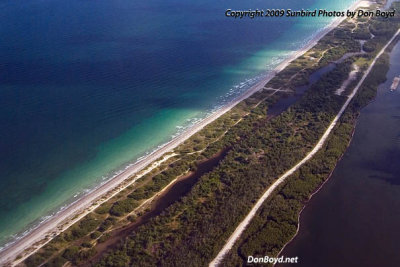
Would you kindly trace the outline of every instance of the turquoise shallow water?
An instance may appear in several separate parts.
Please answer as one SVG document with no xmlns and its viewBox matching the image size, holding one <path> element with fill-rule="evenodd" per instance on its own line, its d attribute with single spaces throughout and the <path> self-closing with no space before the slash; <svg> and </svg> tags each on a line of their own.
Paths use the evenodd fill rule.
<svg viewBox="0 0 400 267">
<path fill-rule="evenodd" d="M 74 0 L 10 1 L 0 2 L 0 174 L 0 246 L 13 239 L 13 235 L 31 228 L 46 216 L 55 212 L 129 164 L 168 141 L 181 130 L 189 125 L 248 88 L 285 58 L 304 44 L 329 23 L 332 19 L 291 19 L 285 18 L 246 20 L 239 21 L 223 17 L 225 9 L 272 8 L 324 8 L 338 10 L 349 6 L 353 1 L 308 0 L 304 1 L 290 0 L 280 3 L 273 1 L 201 1 L 170 1 L 152 0 L 139 3 L 124 0 L 91 2 Z"/>
</svg>

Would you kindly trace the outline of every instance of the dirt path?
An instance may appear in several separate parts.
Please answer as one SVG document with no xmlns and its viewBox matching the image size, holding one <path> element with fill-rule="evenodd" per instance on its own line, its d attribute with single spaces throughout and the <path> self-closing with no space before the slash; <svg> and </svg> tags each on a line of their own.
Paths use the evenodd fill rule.
<svg viewBox="0 0 400 267">
<path fill-rule="evenodd" d="M 282 184 L 286 179 L 296 171 L 304 164 L 314 156 L 323 146 L 342 115 L 372 69 L 375 64 L 377 60 L 384 52 L 389 45 L 400 33 L 400 28 L 395 34 L 376 56 L 365 73 L 344 104 L 321 138 L 315 146 L 307 155 L 307 156 L 280 177 L 270 186 L 256 203 L 244 219 L 237 227 L 229 238 L 224 246 L 218 254 L 214 259 L 209 265 L 211 267 L 218 266 L 221 262 L 226 254 L 228 253 L 244 231 L 255 215 L 264 202 L 278 186 Z"/>
</svg>

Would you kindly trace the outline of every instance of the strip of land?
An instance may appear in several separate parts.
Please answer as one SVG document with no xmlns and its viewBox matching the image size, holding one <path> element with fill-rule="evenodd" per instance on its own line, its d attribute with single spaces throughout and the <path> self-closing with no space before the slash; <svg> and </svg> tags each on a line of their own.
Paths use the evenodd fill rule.
<svg viewBox="0 0 400 267">
<path fill-rule="evenodd" d="M 353 90 L 342 107 L 321 138 L 312 150 L 298 163 L 292 168 L 286 172 L 281 176 L 270 186 L 256 203 L 244 219 L 237 227 L 229 238 L 224 246 L 218 254 L 210 264 L 209 266 L 218 266 L 223 259 L 225 255 L 229 252 L 246 228 L 257 212 L 266 199 L 271 195 L 276 188 L 280 185 L 291 175 L 296 171 L 304 164 L 308 161 L 322 148 L 329 136 L 335 126 L 353 98 L 356 94 L 375 64 L 378 58 L 383 54 L 386 49 L 400 33 L 400 28 L 393 37 L 386 44 L 380 51 L 376 56 L 370 65 L 357 85 Z"/>
<path fill-rule="evenodd" d="M 317 43 L 323 36 L 336 27 L 343 21 L 343 18 L 339 18 L 313 38 L 307 45 L 292 55 L 281 64 L 270 74 L 256 85 L 234 100 L 219 110 L 192 127 L 170 142 L 141 161 L 128 168 L 127 170 L 83 197 L 72 205 L 67 208 L 40 225 L 30 233 L 9 246 L 0 252 L 0 264 L 12 261 L 13 265 L 20 263 L 47 243 L 54 237 L 65 230 L 91 212 L 100 205 L 114 196 L 133 183 L 143 175 L 139 175 L 139 173 L 146 170 L 147 166 L 175 148 L 207 125 L 221 116 L 231 109 L 240 102 L 262 89 L 274 76 L 274 75 L 282 70 L 294 59 L 302 55 Z M 357 1 L 351 8 L 353 10 L 363 4 L 363 1 Z M 123 183 L 135 176 L 129 183 Z M 18 255 L 18 260 L 13 261 Z"/>
</svg>

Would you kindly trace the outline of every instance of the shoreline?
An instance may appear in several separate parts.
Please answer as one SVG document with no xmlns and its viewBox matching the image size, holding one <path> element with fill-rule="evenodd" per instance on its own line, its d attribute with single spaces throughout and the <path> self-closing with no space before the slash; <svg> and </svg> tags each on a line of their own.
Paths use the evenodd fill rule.
<svg viewBox="0 0 400 267">
<path fill-rule="evenodd" d="M 301 218 L 303 212 L 313 198 L 323 187 L 326 183 L 330 181 L 331 177 L 336 169 L 337 165 L 340 163 L 351 144 L 353 140 L 356 131 L 359 118 L 361 114 L 362 110 L 372 103 L 375 102 L 378 95 L 376 95 L 372 100 L 367 103 L 367 105 L 360 110 L 360 113 L 355 120 L 354 125 L 349 142 L 348 143 L 345 150 L 339 158 L 336 163 L 333 169 L 329 174 L 325 181 L 322 182 L 313 192 L 308 198 L 307 200 L 302 207 L 298 215 L 297 220 L 298 221 L 297 226 L 296 232 L 290 240 L 286 243 L 285 244 L 279 252 L 278 251 L 277 257 L 281 256 L 281 254 L 285 249 L 288 246 L 292 243 L 297 236 L 300 230 Z M 276 267 L 276 264 L 272 265 Z M 377 94 L 379 89 L 378 87 L 377 92 Z"/>
<path fill-rule="evenodd" d="M 326 180 L 321 183 L 308 198 L 307 200 L 302 207 L 297 217 L 297 228 L 295 233 L 289 241 L 285 243 L 281 250 L 278 252 L 277 257 L 281 256 L 286 247 L 290 245 L 298 235 L 300 230 L 301 218 L 303 212 L 313 198 L 323 187 L 326 183 L 330 181 L 331 177 L 336 169 L 337 166 L 340 162 L 350 146 L 353 140 L 353 139 L 356 129 L 358 123 L 358 119 L 359 115 L 358 115 L 354 123 L 354 127 L 352 131 L 350 139 L 347 145 L 345 150 L 339 158 L 336 163 L 333 169 L 330 173 L 326 179 Z M 363 109 L 376 100 L 377 95 L 363 108 Z M 392 1 L 389 2 L 395 2 L 396 0 Z M 273 264 L 274 267 L 277 264 Z M 361 109 L 360 113 L 363 110 Z"/>
<path fill-rule="evenodd" d="M 281 184 L 304 164 L 312 158 L 323 146 L 334 128 L 352 100 L 367 77 L 377 61 L 387 48 L 400 34 L 400 28 L 398 30 L 379 52 L 375 57 L 347 99 L 335 117 L 312 150 L 300 161 L 293 167 L 280 176 L 273 184 L 268 187 L 264 193 L 258 200 L 243 220 L 239 224 L 226 241 L 225 244 L 214 259 L 210 262 L 209 266 L 214 267 L 219 265 L 235 244 L 245 230 L 264 202 L 273 192 Z M 358 3 L 361 5 L 363 1 Z"/>
<path fill-rule="evenodd" d="M 297 217 L 297 227 L 296 232 L 290 240 L 286 242 L 282 248 L 277 255 L 277 257 L 281 256 L 284 251 L 294 243 L 296 247 L 297 246 L 295 241 L 296 237 L 300 234 L 300 230 L 303 213 L 306 208 L 309 208 L 310 203 L 312 206 L 312 201 L 317 201 L 313 197 L 322 190 L 325 184 L 329 182 L 333 182 L 332 177 L 338 166 L 342 162 L 343 158 L 352 144 L 356 131 L 360 131 L 359 127 L 360 117 L 363 113 L 363 111 L 378 100 L 378 97 L 384 97 L 384 94 L 387 88 L 383 86 L 388 82 L 389 73 L 392 66 L 391 67 L 391 63 L 389 69 L 386 75 L 387 80 L 379 84 L 379 85 L 376 89 L 376 95 L 370 100 L 360 109 L 358 114 L 353 124 L 353 128 L 350 139 L 344 151 L 336 163 L 332 171 L 326 179 L 326 180 L 321 183 L 313 192 L 309 197 L 307 201 L 304 202 L 302 207 Z M 400 41 L 393 40 L 394 47 L 400 44 Z M 386 51 L 390 56 L 394 49 L 390 50 L 390 52 Z M 275 263 L 273 266 L 277 266 Z"/>
<path fill-rule="evenodd" d="M 337 166 L 342 159 L 350 145 L 353 139 L 353 137 L 355 133 L 355 129 L 358 119 L 357 117 L 354 128 L 352 131 L 350 139 L 347 145 L 345 150 L 339 158 L 335 165 L 333 169 L 329 174 L 326 180 L 321 183 L 308 198 L 301 209 L 297 217 L 297 222 L 298 220 L 296 231 L 292 238 L 286 243 L 284 245 L 280 251 L 278 252 L 277 257 L 281 256 L 281 254 L 289 244 L 291 244 L 298 234 L 300 229 L 300 220 L 302 213 L 307 206 L 308 203 L 312 200 L 313 196 L 317 194 L 330 179 L 334 172 Z M 273 264 L 274 267 L 277 264 Z"/>
<path fill-rule="evenodd" d="M 76 201 L 47 220 L 41 223 L 35 228 L 25 235 L 4 248 L 0 253 L 0 263 L 14 265 L 20 263 L 43 246 L 52 240 L 56 236 L 67 229 L 103 203 L 111 198 L 143 176 L 140 172 L 145 171 L 164 160 L 172 150 L 188 139 L 207 125 L 217 119 L 230 110 L 239 103 L 259 91 L 278 73 L 288 66 L 290 62 L 302 55 L 311 48 L 316 45 L 318 41 L 333 29 L 337 27 L 345 18 L 337 18 L 320 31 L 313 37 L 302 47 L 297 50 L 292 52 L 288 57 L 273 70 L 268 73 L 264 78 L 239 96 L 235 98 L 224 106 L 209 115 L 180 134 L 125 170 L 83 196 Z M 349 9 L 355 9 L 364 1 L 358 0 Z M 19 259 L 15 260 L 15 258 L 22 254 Z"/>
</svg>

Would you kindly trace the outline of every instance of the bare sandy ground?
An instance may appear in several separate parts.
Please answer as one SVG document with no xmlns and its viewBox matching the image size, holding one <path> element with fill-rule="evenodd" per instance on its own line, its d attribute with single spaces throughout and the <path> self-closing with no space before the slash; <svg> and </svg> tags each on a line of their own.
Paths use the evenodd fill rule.
<svg viewBox="0 0 400 267">
<path fill-rule="evenodd" d="M 286 179 L 296 171 L 304 164 L 308 161 L 322 148 L 329 136 L 335 126 L 362 84 L 368 75 L 377 60 L 382 54 L 389 45 L 400 33 L 400 28 L 395 35 L 391 39 L 378 54 L 373 61 L 357 85 L 349 96 L 344 104 L 321 138 L 312 150 L 302 160 L 289 170 L 282 175 L 270 186 L 256 203 L 241 223 L 237 227 L 227 241 L 223 248 L 209 265 L 210 267 L 214 267 L 219 265 L 227 253 L 228 253 L 244 231 L 255 215 L 264 202 L 279 185 L 283 183 Z"/>
<path fill-rule="evenodd" d="M 357 74 L 359 71 L 359 67 L 355 64 L 353 64 L 353 68 L 349 75 L 348 79 L 345 80 L 341 86 L 341 87 L 336 90 L 335 94 L 340 95 L 342 94 L 352 81 L 353 81 L 357 78 Z"/>
<path fill-rule="evenodd" d="M 54 237 L 81 219 L 100 205 L 134 182 L 143 175 L 137 175 L 150 164 L 178 146 L 197 132 L 227 112 L 240 102 L 247 98 L 264 87 L 274 76 L 285 68 L 292 61 L 303 54 L 311 48 L 324 36 L 342 22 L 345 18 L 338 18 L 322 31 L 315 36 L 310 42 L 286 59 L 261 81 L 241 95 L 220 109 L 193 126 L 177 137 L 139 162 L 133 165 L 117 176 L 101 186 L 92 191 L 68 207 L 41 224 L 29 233 L 4 249 L 0 253 L 0 265 L 8 265 L 13 266 L 20 263 L 50 241 Z M 355 9 L 363 3 L 368 1 L 358 1 L 349 9 Z M 137 176 L 130 183 L 122 184 L 125 180 L 134 176 Z"/>
</svg>

